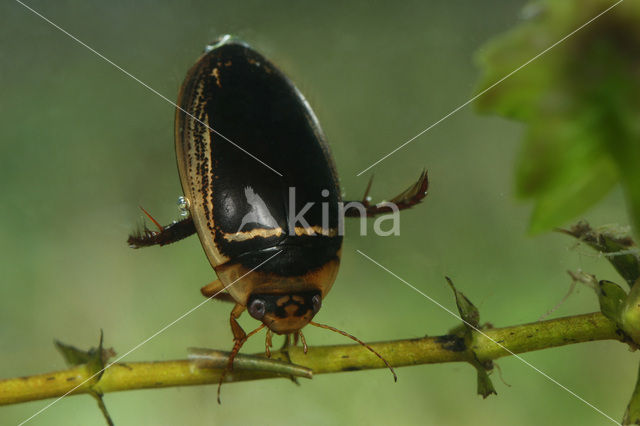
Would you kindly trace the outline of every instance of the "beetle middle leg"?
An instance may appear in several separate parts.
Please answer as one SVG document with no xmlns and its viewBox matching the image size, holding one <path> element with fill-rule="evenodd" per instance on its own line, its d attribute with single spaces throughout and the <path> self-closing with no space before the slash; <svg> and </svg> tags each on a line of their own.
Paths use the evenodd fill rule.
<svg viewBox="0 0 640 426">
<path fill-rule="evenodd" d="M 387 202 L 394 204 L 398 210 L 402 210 L 407 209 L 421 202 L 426 197 L 429 184 L 427 172 L 425 169 L 421 174 L 417 181 L 404 191 Z M 359 217 L 364 214 L 368 217 L 373 217 L 380 214 L 394 212 L 389 205 L 383 202 L 375 204 L 371 204 L 369 197 L 369 192 L 372 185 L 373 178 L 371 178 L 364 195 L 362 201 L 351 201 L 343 203 L 345 207 L 344 214 L 345 217 Z"/>
<path fill-rule="evenodd" d="M 214 298 L 217 300 L 228 302 L 235 303 L 235 299 L 231 295 L 225 291 L 225 287 L 223 283 L 218 279 L 202 287 L 200 291 L 204 297 L 209 298 Z"/>
</svg>

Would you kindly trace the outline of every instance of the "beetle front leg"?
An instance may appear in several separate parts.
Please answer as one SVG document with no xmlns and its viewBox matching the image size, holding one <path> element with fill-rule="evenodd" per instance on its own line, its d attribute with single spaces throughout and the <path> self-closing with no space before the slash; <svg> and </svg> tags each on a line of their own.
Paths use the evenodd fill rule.
<svg viewBox="0 0 640 426">
<path fill-rule="evenodd" d="M 235 343 L 243 342 L 246 337 L 246 334 L 242 328 L 237 321 L 237 318 L 245 311 L 246 307 L 240 304 L 236 304 L 231 312 L 230 319 L 230 323 Z"/>
<path fill-rule="evenodd" d="M 247 307 L 240 304 L 236 304 L 231 312 L 230 321 L 232 330 L 234 337 L 234 346 L 229 355 L 227 366 L 221 375 L 218 385 L 217 398 L 218 403 L 221 404 L 220 396 L 221 386 L 226 377 L 227 373 L 233 370 L 233 361 L 244 343 L 249 337 L 258 332 L 264 327 L 264 323 L 247 335 L 238 323 L 237 319 Z"/>
</svg>

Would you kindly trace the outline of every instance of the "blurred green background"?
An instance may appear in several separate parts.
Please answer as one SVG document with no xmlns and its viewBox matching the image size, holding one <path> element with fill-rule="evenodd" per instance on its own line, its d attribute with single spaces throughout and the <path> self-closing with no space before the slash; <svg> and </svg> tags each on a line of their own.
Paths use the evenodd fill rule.
<svg viewBox="0 0 640 426">
<path fill-rule="evenodd" d="M 477 115 L 467 107 L 364 175 L 355 174 L 471 97 L 480 73 L 472 56 L 487 39 L 516 25 L 524 1 L 307 2 L 249 1 L 225 2 L 31 1 L 31 6 L 172 100 L 185 74 L 206 43 L 227 32 L 239 35 L 281 67 L 309 99 L 330 141 L 346 198 L 360 198 L 372 173 L 374 200 L 397 194 L 428 167 L 432 183 L 427 202 L 403 214 L 400 237 L 357 236 L 358 223 L 348 226 L 339 278 L 317 319 L 371 341 L 442 334 L 458 323 L 451 316 L 354 252 L 360 249 L 450 309 L 455 307 L 445 274 L 481 309 L 481 320 L 504 326 L 535 321 L 561 299 L 571 283 L 565 271 L 581 269 L 604 279 L 618 280 L 614 271 L 591 251 L 560 234 L 526 235 L 531 206 L 514 200 L 513 169 L 524 127 L 498 118 Z M 135 251 L 126 247 L 126 237 L 141 221 L 140 204 L 165 223 L 177 217 L 176 198 L 181 194 L 173 150 L 173 107 L 14 1 L 0 5 L 0 189 L 0 271 L 0 378 L 28 375 L 64 368 L 64 362 L 51 344 L 54 338 L 82 347 L 95 346 L 102 327 L 107 344 L 122 354 L 202 300 L 198 288 L 215 278 L 196 237 L 172 246 Z M 319 376 L 297 387 L 284 379 L 223 386 L 223 406 L 215 404 L 215 386 L 126 392 L 106 395 L 105 401 L 117 425 L 232 424 L 473 424 L 478 425 L 605 424 L 605 418 L 516 359 L 499 360 L 506 385 L 493 375 L 498 394 L 483 401 L 476 393 L 475 372 L 470 365 L 454 364 L 400 368 L 396 385 L 385 370 Z M 618 343 L 596 342 L 525 354 L 524 358 L 614 418 L 621 419 L 636 377 L 637 358 Z M 128 356 L 125 361 L 184 358 L 188 346 L 231 348 L 227 304 L 209 303 Z M 34 425 L 105 424 L 90 396 L 66 398 L 31 421 Z M 628 223 L 619 188 L 584 216 L 595 225 L 613 222 Z M 580 288 L 552 315 L 563 316 L 598 310 L 592 290 Z M 17 424 L 50 402 L 42 401 L 0 408 L 0 424 Z M 309 344 L 349 343 L 343 337 L 317 329 L 306 329 Z M 245 344 L 245 352 L 262 351 L 264 342 L 261 336 Z M 240 322 L 248 328 L 256 322 L 247 316 Z M 548 55 L 568 54 L 559 47 Z"/>
</svg>

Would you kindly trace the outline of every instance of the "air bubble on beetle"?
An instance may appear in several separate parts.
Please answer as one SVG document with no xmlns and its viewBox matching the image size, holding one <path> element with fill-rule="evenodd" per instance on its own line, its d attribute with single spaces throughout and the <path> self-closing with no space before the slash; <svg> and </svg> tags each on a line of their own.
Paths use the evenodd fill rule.
<svg viewBox="0 0 640 426">
<path fill-rule="evenodd" d="M 178 199 L 177 203 L 180 214 L 180 216 L 185 217 L 189 216 L 189 210 L 190 204 L 189 200 L 185 197 L 181 195 Z"/>
</svg>

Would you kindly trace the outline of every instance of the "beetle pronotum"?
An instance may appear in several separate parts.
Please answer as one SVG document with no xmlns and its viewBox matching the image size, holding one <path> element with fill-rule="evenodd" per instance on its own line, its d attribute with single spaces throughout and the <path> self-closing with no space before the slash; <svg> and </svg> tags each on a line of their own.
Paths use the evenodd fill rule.
<svg viewBox="0 0 640 426">
<path fill-rule="evenodd" d="M 203 295 L 235 303 L 229 319 L 235 342 L 225 373 L 233 368 L 233 359 L 249 336 L 267 326 L 267 354 L 271 343 L 271 332 L 301 339 L 306 350 L 302 328 L 309 324 L 338 332 L 362 344 L 383 360 L 395 375 L 387 361 L 362 341 L 342 331 L 312 321 L 335 280 L 340 261 L 342 238 L 339 228 L 340 216 L 374 215 L 391 211 L 387 203 L 371 205 L 368 200 L 368 187 L 363 201 L 350 204 L 353 208 L 344 211 L 334 162 L 319 123 L 306 100 L 287 77 L 270 62 L 246 44 L 226 35 L 208 47 L 188 73 L 179 93 L 175 124 L 176 159 L 189 216 L 164 228 L 158 224 L 159 232 L 147 229 L 130 236 L 128 242 L 133 247 L 168 244 L 197 233 L 207 256 L 219 279 L 201 288 Z M 426 195 L 428 184 L 427 175 L 424 171 L 417 182 L 391 201 L 401 210 L 419 203 Z M 247 335 L 236 320 L 246 310 L 263 324 Z"/>
</svg>

